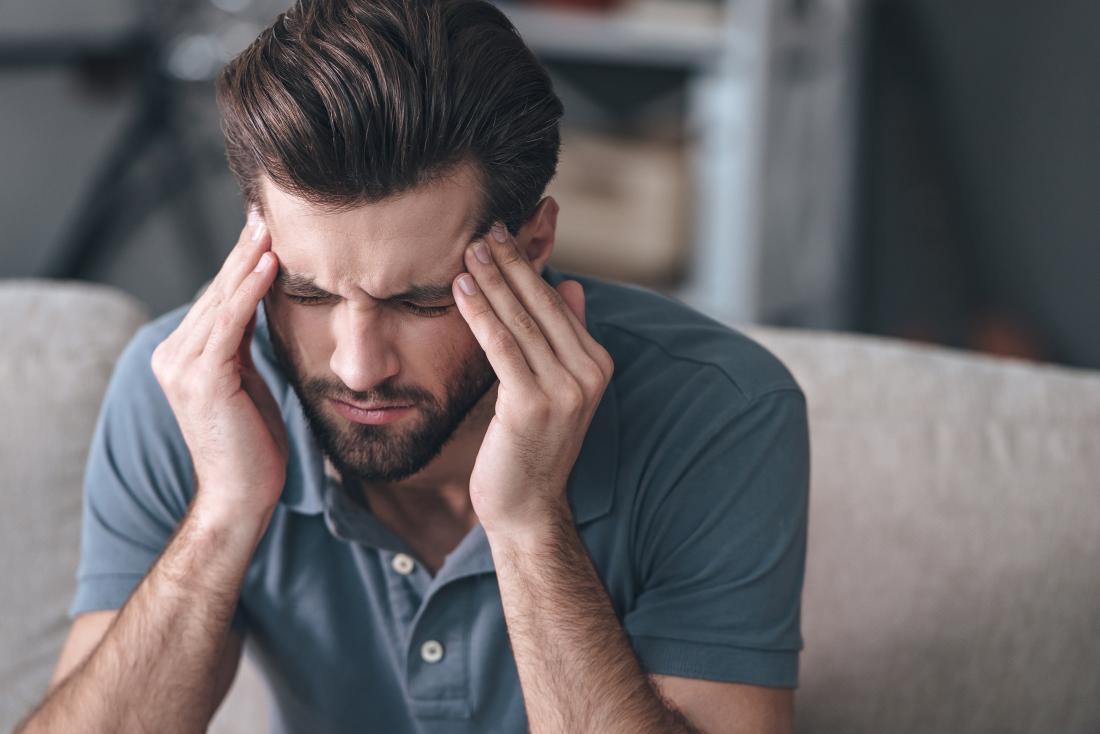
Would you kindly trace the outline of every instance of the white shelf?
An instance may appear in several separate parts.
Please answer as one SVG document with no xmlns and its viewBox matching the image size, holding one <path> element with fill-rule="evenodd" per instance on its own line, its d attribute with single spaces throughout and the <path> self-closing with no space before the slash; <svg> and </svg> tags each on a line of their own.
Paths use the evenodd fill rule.
<svg viewBox="0 0 1100 734">
<path fill-rule="evenodd" d="M 549 61 L 582 61 L 683 69 L 689 72 L 687 128 L 693 140 L 694 213 L 695 231 L 687 283 L 679 295 L 696 308 L 712 315 L 748 322 L 759 316 L 758 278 L 761 260 L 761 202 L 767 123 L 765 113 L 773 37 L 774 0 L 627 0 L 612 12 L 582 11 L 496 0 L 534 53 Z"/>
<path fill-rule="evenodd" d="M 673 20 L 648 12 L 621 10 L 602 12 L 542 7 L 498 0 L 495 4 L 508 16 L 530 48 L 538 54 L 559 59 L 570 59 L 656 66 L 706 66 L 715 62 L 727 48 L 727 32 L 721 21 L 708 23 L 706 17 Z"/>
</svg>

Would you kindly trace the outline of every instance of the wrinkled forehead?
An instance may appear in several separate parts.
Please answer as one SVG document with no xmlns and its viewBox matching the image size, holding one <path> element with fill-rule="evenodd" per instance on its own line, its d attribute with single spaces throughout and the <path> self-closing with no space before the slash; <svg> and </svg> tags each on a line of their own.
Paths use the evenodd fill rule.
<svg viewBox="0 0 1100 734">
<path fill-rule="evenodd" d="M 346 296 L 357 288 L 376 298 L 401 291 L 412 283 L 452 278 L 462 270 L 462 252 L 477 233 L 481 211 L 481 190 L 469 169 L 458 169 L 454 174 L 389 199 L 336 212 L 319 207 L 278 188 L 265 176 L 260 181 L 265 221 L 271 233 L 272 247 L 283 269 L 312 279 L 319 287 Z"/>
</svg>

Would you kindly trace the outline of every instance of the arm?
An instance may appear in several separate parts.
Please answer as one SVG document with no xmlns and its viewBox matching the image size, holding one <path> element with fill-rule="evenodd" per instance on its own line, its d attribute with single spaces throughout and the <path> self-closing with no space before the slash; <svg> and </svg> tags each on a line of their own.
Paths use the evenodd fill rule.
<svg viewBox="0 0 1100 734">
<path fill-rule="evenodd" d="M 647 676 L 642 669 L 573 523 L 561 516 L 538 532 L 517 538 L 489 537 L 504 609 L 532 731 L 669 732 L 790 733 L 793 729 L 793 690 L 672 676 Z"/>
<path fill-rule="evenodd" d="M 277 404 L 253 365 L 250 349 L 257 305 L 270 286 L 275 269 L 266 230 L 257 218 L 253 217 L 216 278 L 172 334 L 158 344 L 144 370 L 152 367 L 192 459 L 194 496 L 171 535 L 155 545 L 131 524 L 126 530 L 110 529 L 136 547 L 162 550 L 113 620 L 99 614 L 78 618 L 46 700 L 26 720 L 19 731 L 203 731 L 229 685 L 240 651 L 240 638 L 231 628 L 245 572 L 275 508 L 285 477 L 288 444 Z M 104 436 L 113 433 L 143 435 L 151 429 L 150 406 L 143 404 L 140 418 L 97 432 L 97 455 L 110 469 L 85 496 L 85 530 L 89 520 L 154 514 L 150 504 L 132 503 L 134 489 L 154 496 L 164 480 L 142 475 L 145 453 L 135 462 L 119 462 L 121 444 Z M 109 394 L 104 406 L 125 404 L 133 414 L 131 383 L 118 383 Z M 132 501 L 120 512 L 112 513 L 102 502 L 113 495 Z M 118 558 L 97 567 L 96 576 L 112 579 Z"/>
<path fill-rule="evenodd" d="M 666 705 L 642 669 L 575 528 L 568 517 L 559 516 L 537 532 L 513 538 L 489 536 L 505 615 L 521 682 L 531 731 L 665 732 L 699 732 L 676 710 Z"/>
<path fill-rule="evenodd" d="M 707 731 L 790 732 L 794 694 L 789 690 L 675 676 L 647 677 L 577 533 L 566 497 L 566 484 L 582 440 L 613 370 L 609 355 L 584 328 L 584 292 L 568 280 L 552 289 L 529 264 L 517 242 L 500 226 L 494 227 L 492 245 L 481 243 L 466 253 L 467 273 L 455 279 L 455 300 L 500 380 L 495 411 L 470 477 L 470 497 L 490 544 L 530 724 L 533 731 L 598 731 L 689 732 L 705 726 Z M 714 576 L 713 569 L 702 591 L 711 596 L 742 581 Z M 781 501 L 784 493 L 765 493 Z"/>
<path fill-rule="evenodd" d="M 532 731 L 683 732 L 790 733 L 793 729 L 793 690 L 661 675 L 645 676 L 574 525 L 564 517 L 547 524 L 543 532 L 520 539 L 490 538 L 501 596 Z"/>
<path fill-rule="evenodd" d="M 183 732 L 204 731 L 225 694 L 239 659 L 241 639 L 230 627 L 243 576 L 262 531 L 261 522 L 221 522 L 193 510 L 146 578 L 113 620 L 87 614 L 77 620 L 48 697 L 16 731 L 22 734 L 56 731 L 134 731 Z M 106 624 L 107 628 L 97 646 L 89 638 Z M 82 661 L 75 659 L 90 646 L 95 646 Z"/>
<path fill-rule="evenodd" d="M 730 734 L 791 734 L 794 730 L 794 712 L 795 690 L 791 689 L 657 674 L 650 674 L 651 678 L 663 697 L 704 731 L 713 733 L 726 732 Z"/>
<path fill-rule="evenodd" d="M 531 731 L 641 731 L 692 732 L 690 724 L 664 703 L 641 668 L 575 530 L 566 499 L 565 485 L 586 431 L 614 368 L 610 356 L 584 328 L 584 293 L 571 281 L 552 289 L 538 275 L 501 223 L 493 227 L 493 236 L 467 249 L 465 274 L 458 276 L 453 289 L 459 308 L 501 381 L 495 411 L 470 477 L 470 497 L 490 543 Z"/>
<path fill-rule="evenodd" d="M 103 639 L 114 620 L 118 615 L 118 610 L 106 610 L 80 614 L 74 621 L 63 647 L 49 684 L 47 694 L 51 694 L 79 666 L 84 662 Z M 215 698 L 219 701 L 223 700 L 236 675 L 243 644 L 242 635 L 231 627 L 226 647 L 217 672 L 218 680 L 215 691 Z"/>
</svg>

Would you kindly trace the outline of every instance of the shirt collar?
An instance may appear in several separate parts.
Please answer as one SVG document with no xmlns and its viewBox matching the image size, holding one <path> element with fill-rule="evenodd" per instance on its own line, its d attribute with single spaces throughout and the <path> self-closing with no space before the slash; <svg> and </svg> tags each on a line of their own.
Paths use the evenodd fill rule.
<svg viewBox="0 0 1100 734">
<path fill-rule="evenodd" d="M 362 518 L 355 515 L 369 512 L 358 505 L 337 500 L 330 485 L 335 482 L 327 476 L 324 456 L 309 427 L 296 392 L 278 369 L 271 345 L 265 304 L 261 301 L 258 309 L 253 349 L 257 364 L 279 402 L 286 426 L 290 448 L 286 481 L 279 503 L 288 509 L 303 514 L 325 514 L 327 524 L 336 535 L 361 542 L 382 543 L 395 537 L 384 538 L 374 532 L 366 533 Z M 618 404 L 613 383 L 608 386 L 594 415 L 567 483 L 567 494 L 576 525 L 581 525 L 607 514 L 612 508 L 619 458 Z M 542 275 L 553 287 L 570 277 L 546 266 Z M 589 331 L 597 341 L 602 341 L 599 329 L 589 317 Z"/>
</svg>

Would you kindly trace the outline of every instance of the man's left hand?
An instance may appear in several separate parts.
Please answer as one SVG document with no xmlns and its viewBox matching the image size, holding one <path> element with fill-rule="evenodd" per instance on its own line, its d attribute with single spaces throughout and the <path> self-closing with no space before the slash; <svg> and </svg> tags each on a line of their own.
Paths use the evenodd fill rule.
<svg viewBox="0 0 1100 734">
<path fill-rule="evenodd" d="M 470 478 L 470 496 L 475 511 L 488 535 L 517 537 L 545 528 L 548 523 L 570 516 L 565 487 L 591 420 L 614 370 L 612 358 L 586 330 L 584 292 L 578 281 L 564 281 L 555 288 L 550 286 L 528 261 L 502 223 L 496 223 L 490 235 L 467 248 L 464 259 L 468 272 L 458 275 L 451 286 L 460 311 L 484 351 L 499 380 L 495 409 Z"/>
</svg>

